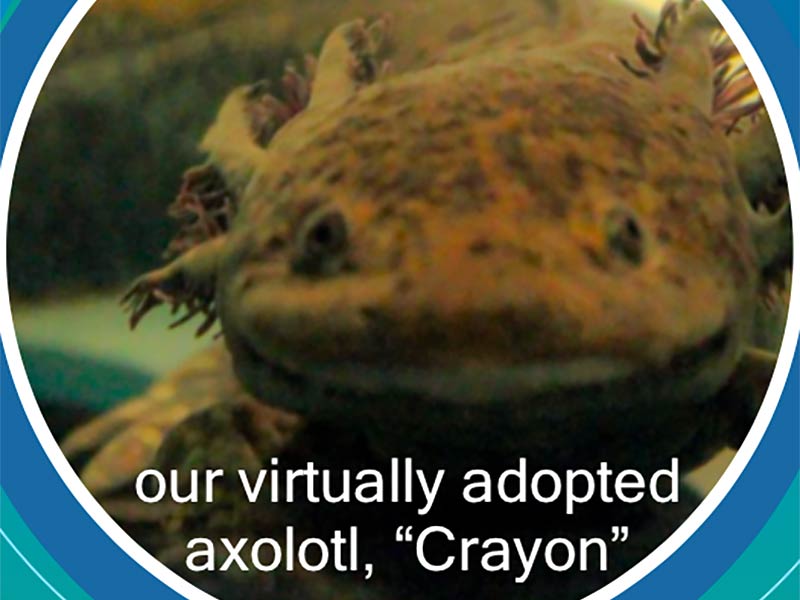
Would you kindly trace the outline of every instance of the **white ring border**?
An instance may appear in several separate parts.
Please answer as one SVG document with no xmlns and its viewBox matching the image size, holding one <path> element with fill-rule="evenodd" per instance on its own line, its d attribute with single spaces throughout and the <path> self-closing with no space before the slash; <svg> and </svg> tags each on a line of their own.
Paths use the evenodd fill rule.
<svg viewBox="0 0 800 600">
<path fill-rule="evenodd" d="M 46 454 L 68 488 L 84 509 L 112 540 L 142 567 L 182 596 L 202 600 L 217 599 L 186 581 L 154 558 L 117 525 L 88 491 L 65 458 L 44 419 L 28 380 L 17 342 L 10 306 L 7 273 L 4 268 L 0 281 L 0 334 L 14 383 L 29 421 Z M 793 277 L 787 326 L 775 370 L 762 406 L 747 437 L 724 474 L 693 514 L 655 550 L 627 572 L 589 596 L 585 600 L 610 600 L 635 584 L 668 558 L 701 526 L 728 493 L 752 457 L 774 414 L 789 372 L 800 332 L 800 278 Z M 24 134 L 37 98 L 52 67 L 68 39 L 96 0 L 78 0 L 57 29 L 40 58 L 26 86 L 10 129 L 0 169 L 0 265 L 7 265 L 7 233 L 9 204 L 14 172 Z M 783 159 L 792 199 L 800 197 L 800 169 L 790 130 L 773 85 L 761 61 L 741 27 L 721 0 L 705 0 L 736 45 L 756 81 L 777 135 Z M 800 210 L 793 210 L 794 264 L 798 264 L 800 252 Z"/>
</svg>

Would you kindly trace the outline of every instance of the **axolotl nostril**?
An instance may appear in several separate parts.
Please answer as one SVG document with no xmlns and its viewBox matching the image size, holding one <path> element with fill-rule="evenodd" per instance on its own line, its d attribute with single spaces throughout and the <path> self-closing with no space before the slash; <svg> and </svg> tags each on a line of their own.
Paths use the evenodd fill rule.
<svg viewBox="0 0 800 600">
<path fill-rule="evenodd" d="M 386 66 L 378 56 L 390 20 L 348 23 L 333 31 L 316 62 L 286 71 L 284 101 L 265 94 L 261 84 L 234 90 L 204 140 L 210 163 L 190 173 L 175 211 L 192 217 L 173 243 L 176 260 L 138 280 L 129 294 L 134 323 L 163 301 L 204 317 L 203 332 L 219 317 L 235 375 L 252 397 L 310 420 L 346 423 L 367 435 L 378 452 L 468 463 L 489 457 L 538 456 L 550 466 L 593 463 L 597 456 L 647 471 L 678 455 L 687 469 L 726 444 L 737 446 L 751 424 L 775 362 L 769 354 L 749 347 L 756 308 L 766 282 L 790 266 L 792 246 L 788 199 L 774 215 L 752 209 L 783 177 L 777 145 L 749 74 L 730 65 L 735 50 L 709 11 L 697 2 L 668 2 L 654 33 L 641 24 L 635 50 L 584 25 L 581 34 L 539 44 L 542 30 L 504 35 L 463 31 L 443 60 Z M 391 35 L 392 46 L 405 44 L 400 26 Z M 588 3 L 569 9 L 577 23 Z"/>
</svg>

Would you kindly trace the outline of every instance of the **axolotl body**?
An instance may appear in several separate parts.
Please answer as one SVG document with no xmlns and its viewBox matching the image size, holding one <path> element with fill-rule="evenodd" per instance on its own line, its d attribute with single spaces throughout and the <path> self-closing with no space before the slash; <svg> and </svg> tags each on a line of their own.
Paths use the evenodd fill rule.
<svg viewBox="0 0 800 600">
<path fill-rule="evenodd" d="M 479 451 L 571 458 L 580 450 L 612 452 L 598 437 L 624 450 L 633 425 L 635 447 L 660 448 L 679 456 L 715 410 L 719 435 L 741 435 L 742 414 L 753 416 L 757 401 L 729 393 L 714 397 L 751 357 L 746 351 L 763 272 L 790 252 L 788 204 L 779 216 L 758 216 L 742 189 L 731 144 L 714 116 L 714 66 L 708 38 L 717 21 L 696 6 L 677 28 L 670 52 L 653 78 L 636 78 L 604 44 L 567 44 L 558 52 L 502 42 L 490 53 L 366 84 L 343 56 L 358 56 L 351 40 L 370 38 L 361 23 L 342 26 L 324 49 L 308 106 L 279 129 L 264 147 L 231 135 L 248 125 L 248 90 L 234 93 L 205 142 L 222 167 L 246 179 L 230 230 L 187 251 L 164 269 L 145 276 L 134 288 L 137 316 L 149 309 L 155 293 L 180 302 L 184 286 L 218 313 L 237 375 L 254 397 L 295 412 L 366 422 L 387 453 L 460 449 L 466 458 L 475 439 L 493 440 Z M 632 447 L 619 460 L 637 455 Z"/>
</svg>

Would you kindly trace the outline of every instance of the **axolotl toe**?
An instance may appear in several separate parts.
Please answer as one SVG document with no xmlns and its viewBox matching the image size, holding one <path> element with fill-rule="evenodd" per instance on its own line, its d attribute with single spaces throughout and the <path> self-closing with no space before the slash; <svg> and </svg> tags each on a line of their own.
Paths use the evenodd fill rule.
<svg viewBox="0 0 800 600">
<path fill-rule="evenodd" d="M 792 258 L 789 202 L 778 214 L 759 214 L 751 208 L 766 182 L 753 175 L 743 187 L 740 149 L 759 140 L 778 158 L 774 138 L 758 132 L 734 142 L 719 107 L 723 99 L 711 37 L 719 25 L 702 4 L 674 2 L 654 40 L 661 56 L 638 44 L 646 64 L 639 71 L 602 44 L 571 40 L 554 49 L 498 42 L 493 51 L 385 78 L 372 53 L 375 30 L 358 21 L 336 30 L 322 51 L 313 85 L 303 86 L 296 72 L 292 89 L 307 94 L 301 110 L 285 112 L 267 137 L 250 135 L 255 123 L 266 123 L 255 110 L 252 89 L 233 93 L 205 142 L 220 170 L 236 183 L 237 206 L 228 231 L 190 249 L 165 268 L 144 277 L 133 289 L 135 319 L 164 299 L 219 320 L 238 376 L 250 393 L 268 403 L 314 418 L 331 418 L 363 428 L 386 454 L 438 456 L 465 461 L 512 455 L 542 456 L 549 465 L 607 460 L 646 469 L 679 455 L 690 468 L 721 446 L 740 442 L 758 407 L 763 389 L 749 383 L 770 379 L 772 360 L 747 348 L 764 275 Z"/>
</svg>

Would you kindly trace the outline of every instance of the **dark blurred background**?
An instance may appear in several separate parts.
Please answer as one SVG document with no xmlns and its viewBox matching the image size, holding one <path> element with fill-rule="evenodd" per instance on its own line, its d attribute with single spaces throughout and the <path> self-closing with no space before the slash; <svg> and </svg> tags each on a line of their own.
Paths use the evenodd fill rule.
<svg viewBox="0 0 800 600">
<path fill-rule="evenodd" d="M 278 81 L 286 61 L 317 50 L 342 9 L 352 12 L 365 10 L 368 0 L 295 0 L 99 0 L 74 32 L 54 66 L 37 101 L 23 141 L 13 185 L 8 228 L 8 275 L 16 332 L 32 387 L 56 438 L 87 416 L 143 391 L 155 377 L 174 368 L 208 341 L 194 339 L 190 330 L 166 333 L 169 316 L 162 311 L 133 334 L 127 332 L 126 318 L 117 303 L 122 289 L 137 275 L 158 266 L 174 228 L 165 212 L 178 190 L 184 169 L 205 160 L 196 147 L 224 97 L 235 86 L 265 78 Z"/>
</svg>

